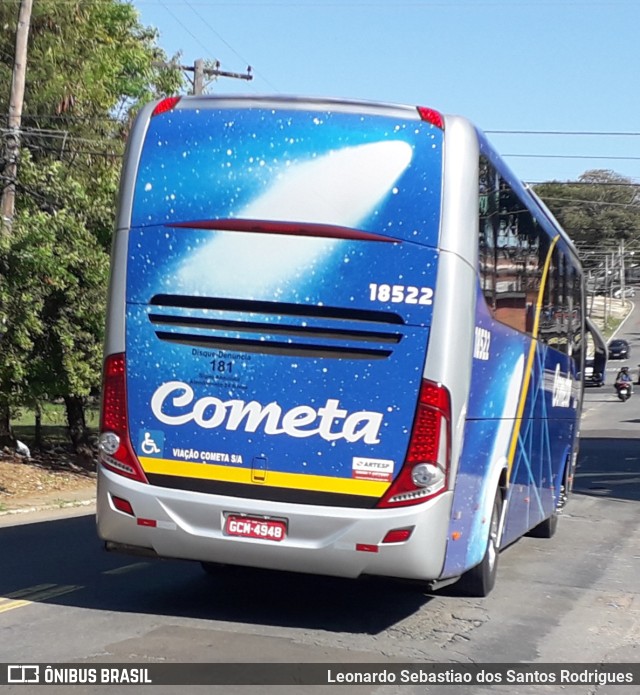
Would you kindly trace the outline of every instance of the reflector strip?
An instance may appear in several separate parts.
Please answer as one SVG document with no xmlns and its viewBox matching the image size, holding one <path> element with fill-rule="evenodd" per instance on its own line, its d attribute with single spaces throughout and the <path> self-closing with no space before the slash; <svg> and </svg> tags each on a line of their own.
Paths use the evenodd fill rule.
<svg viewBox="0 0 640 695">
<path fill-rule="evenodd" d="M 405 542 L 409 539 L 412 534 L 414 527 L 409 528 L 390 530 L 385 536 L 382 542 L 383 544 L 390 543 L 398 543 Z"/>
<path fill-rule="evenodd" d="M 394 243 L 402 243 L 401 240 L 361 230 L 340 226 L 306 222 L 269 221 L 235 218 L 231 219 L 222 219 L 183 221 L 166 224 L 166 227 L 219 230 L 223 231 L 259 233 L 354 240 Z"/>
<path fill-rule="evenodd" d="M 142 518 L 138 518 L 137 520 L 137 524 L 141 526 L 154 527 L 158 526 L 156 520 Z"/>
<path fill-rule="evenodd" d="M 382 496 L 389 486 L 389 482 L 289 473 L 268 470 L 264 481 L 258 483 L 262 486 L 356 495 L 378 498 Z M 236 468 L 207 464 L 200 464 L 164 459 L 142 457 L 140 461 L 145 471 L 150 474 L 168 475 L 189 478 L 230 482 L 252 485 L 257 484 L 252 481 L 251 468 Z"/>
<path fill-rule="evenodd" d="M 128 501 L 122 498 L 116 496 L 112 496 L 113 506 L 118 510 L 131 516 L 135 516 L 131 505 Z"/>
<path fill-rule="evenodd" d="M 369 544 L 356 544 L 356 551 L 365 552 L 370 552 L 375 553 L 379 552 L 379 549 L 377 545 Z"/>
</svg>

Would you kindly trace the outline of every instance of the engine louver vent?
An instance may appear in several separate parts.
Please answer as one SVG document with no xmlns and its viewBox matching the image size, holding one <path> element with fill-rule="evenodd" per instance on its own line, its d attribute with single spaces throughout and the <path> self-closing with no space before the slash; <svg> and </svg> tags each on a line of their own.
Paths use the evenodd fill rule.
<svg viewBox="0 0 640 695">
<path fill-rule="evenodd" d="M 312 305 L 284 304 L 258 301 L 172 295 L 157 295 L 152 298 L 149 318 L 160 340 L 211 349 L 219 349 L 282 355 L 358 359 L 385 359 L 391 355 L 395 346 L 402 340 L 402 333 L 399 329 L 403 322 L 398 314 Z"/>
</svg>

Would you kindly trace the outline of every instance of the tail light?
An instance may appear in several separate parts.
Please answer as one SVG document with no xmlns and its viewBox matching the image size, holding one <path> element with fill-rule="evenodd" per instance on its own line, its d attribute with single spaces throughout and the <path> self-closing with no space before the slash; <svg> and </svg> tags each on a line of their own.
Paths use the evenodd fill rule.
<svg viewBox="0 0 640 695">
<path fill-rule="evenodd" d="M 444 119 L 441 113 L 433 109 L 426 107 L 417 107 L 418 112 L 420 116 L 421 120 L 425 121 L 443 130 L 444 130 Z"/>
<path fill-rule="evenodd" d="M 384 508 L 416 504 L 436 496 L 446 490 L 450 463 L 450 427 L 451 413 L 450 396 L 448 390 L 440 384 L 424 380 L 421 386 L 416 413 L 406 458 L 398 475 L 377 506 Z"/>
<path fill-rule="evenodd" d="M 103 387 L 103 394 L 99 443 L 101 463 L 108 469 L 127 477 L 145 483 L 149 483 L 132 448 L 128 427 L 126 396 L 126 379 L 125 358 L 124 354 L 115 354 L 107 357 L 104 368 Z"/>
<path fill-rule="evenodd" d="M 111 499 L 114 507 L 118 510 L 131 516 L 135 516 L 131 503 L 127 500 L 116 496 L 112 496 Z"/>
<path fill-rule="evenodd" d="M 154 109 L 152 113 L 152 117 L 165 113 L 174 109 L 180 100 L 181 97 L 177 96 L 167 97 L 158 102 Z"/>
</svg>

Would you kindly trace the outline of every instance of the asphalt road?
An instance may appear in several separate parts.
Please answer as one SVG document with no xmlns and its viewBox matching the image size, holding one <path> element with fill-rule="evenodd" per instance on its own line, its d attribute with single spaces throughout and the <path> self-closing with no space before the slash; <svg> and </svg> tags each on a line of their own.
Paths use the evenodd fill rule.
<svg viewBox="0 0 640 695">
<path fill-rule="evenodd" d="M 468 599 L 456 594 L 455 585 L 432 594 L 410 584 L 371 578 L 356 581 L 246 570 L 229 571 L 210 578 L 196 564 L 165 561 L 148 561 L 105 553 L 97 540 L 93 515 L 77 515 L 0 528 L 0 663 L 197 662 L 353 662 L 562 663 L 640 662 L 640 449 L 637 442 L 640 422 L 640 387 L 628 403 L 619 403 L 611 385 L 616 366 L 610 364 L 609 386 L 587 390 L 579 464 L 572 497 L 553 540 L 524 538 L 501 553 L 498 583 L 487 599 Z M 358 686 L 363 693 L 555 693 L 557 686 L 455 686 Z M 632 342 L 631 366 L 640 362 L 640 312 L 635 311 L 620 332 Z M 180 687 L 180 692 L 250 693 L 252 686 Z M 12 686 L 3 689 L 8 693 L 69 692 L 69 686 Z M 76 685 L 73 693 L 131 692 L 131 686 Z M 567 695 L 595 693 L 594 685 L 563 686 Z M 597 695 L 633 692 L 628 686 L 600 686 Z M 287 688 L 287 693 L 327 693 L 327 686 Z M 174 694 L 176 686 L 137 686 L 137 690 Z M 260 693 L 282 693 L 283 686 L 260 687 Z"/>
</svg>

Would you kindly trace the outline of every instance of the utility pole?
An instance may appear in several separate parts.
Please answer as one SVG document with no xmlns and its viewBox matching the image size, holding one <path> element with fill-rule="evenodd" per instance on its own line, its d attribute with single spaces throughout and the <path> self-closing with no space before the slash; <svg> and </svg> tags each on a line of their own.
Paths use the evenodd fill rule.
<svg viewBox="0 0 640 695">
<path fill-rule="evenodd" d="M 625 299 L 626 282 L 625 281 L 625 240 L 621 238 L 619 245 L 620 269 L 620 286 L 621 290 L 620 293 L 621 299 Z"/>
<path fill-rule="evenodd" d="M 8 236 L 11 232 L 15 208 L 15 185 L 20 144 L 20 135 L 26 76 L 27 48 L 33 0 L 21 0 L 16 35 L 14 64 L 11 89 L 5 150 L 6 158 L 2 183 L 2 196 L 0 208 L 0 233 Z"/>
<path fill-rule="evenodd" d="M 248 65 L 246 73 L 241 73 L 225 71 L 221 70 L 219 61 L 216 61 L 213 67 L 205 67 L 205 62 L 202 58 L 194 60 L 194 66 L 178 66 L 184 71 L 189 72 L 193 72 L 193 78 L 192 82 L 194 95 L 201 95 L 204 90 L 204 81 L 205 77 L 227 77 L 237 79 L 241 79 L 249 81 L 253 79 L 252 68 Z"/>
<path fill-rule="evenodd" d="M 605 270 L 604 293 L 604 307 L 603 330 L 607 331 L 606 330 L 608 322 L 608 307 L 609 285 L 609 258 L 608 254 L 605 254 Z"/>
</svg>

